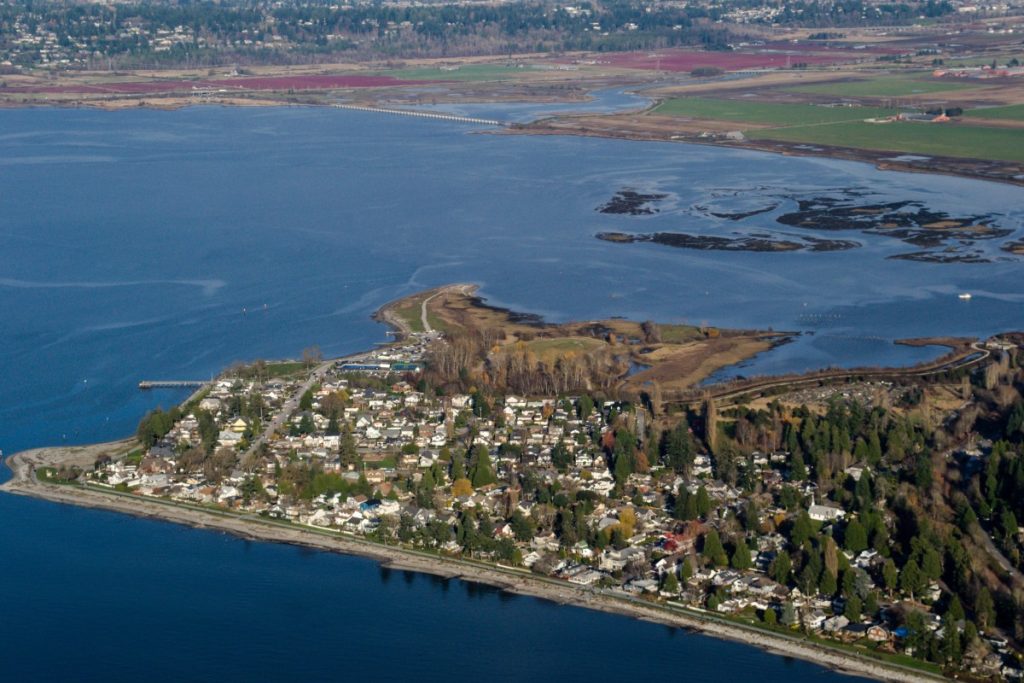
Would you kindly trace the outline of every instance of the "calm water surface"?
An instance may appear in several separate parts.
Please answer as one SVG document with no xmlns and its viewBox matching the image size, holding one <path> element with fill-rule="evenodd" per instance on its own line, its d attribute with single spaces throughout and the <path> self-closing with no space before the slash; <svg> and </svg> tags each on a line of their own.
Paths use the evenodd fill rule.
<svg viewBox="0 0 1024 683">
<path fill-rule="evenodd" d="M 202 379 L 235 360 L 293 356 L 314 342 L 328 355 L 359 350 L 385 337 L 368 315 L 387 300 L 452 280 L 478 282 L 489 301 L 561 320 L 613 316 L 806 331 L 798 341 L 756 359 L 737 372 L 780 372 L 834 364 L 913 363 L 937 351 L 893 347 L 893 338 L 939 334 L 986 334 L 1022 326 L 1023 269 L 1016 259 L 984 265 L 938 265 L 886 260 L 907 247 L 881 237 L 853 236 L 864 246 L 854 252 L 777 254 L 690 252 L 652 245 L 616 245 L 592 239 L 601 230 L 728 233 L 732 226 L 693 209 L 723 191 L 767 197 L 796 188 L 812 194 L 856 187 L 882 200 L 913 199 L 955 214 L 997 213 L 1001 224 L 1020 231 L 1024 194 L 1019 188 L 949 178 L 879 172 L 859 164 L 687 146 L 588 139 L 494 135 L 461 125 L 335 110 L 194 108 L 175 112 L 0 111 L 0 446 L 5 452 L 62 441 L 85 442 L 125 436 L 147 408 L 180 400 L 180 392 L 137 392 L 139 379 Z M 237 539 L 128 517 L 0 495 L 0 565 L 7 580 L 0 630 L 0 660 L 10 680 L 211 680 L 379 678 L 441 680 L 455 673 L 489 681 L 528 677 L 594 679 L 685 674 L 695 680 L 836 678 L 822 669 L 670 629 L 449 582 L 381 570 L 371 562 Z M 648 217 L 607 216 L 594 211 L 622 187 L 652 188 L 672 196 L 661 214 Z M 961 290 L 975 294 L 968 304 L 955 298 Z"/>
</svg>

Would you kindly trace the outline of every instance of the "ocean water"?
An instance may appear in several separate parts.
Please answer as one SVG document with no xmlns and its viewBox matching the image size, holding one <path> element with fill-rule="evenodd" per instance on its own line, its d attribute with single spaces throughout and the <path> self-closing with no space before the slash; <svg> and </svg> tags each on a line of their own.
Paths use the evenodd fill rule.
<svg viewBox="0 0 1024 683">
<path fill-rule="evenodd" d="M 385 338 L 383 328 L 368 317 L 380 304 L 418 289 L 449 282 L 476 281 L 490 302 L 562 320 L 620 315 L 641 319 L 801 331 L 801 338 L 736 370 L 743 374 L 804 370 L 826 365 L 909 364 L 942 352 L 892 345 L 900 337 L 951 334 L 985 335 L 1021 326 L 1024 294 L 1023 262 L 983 244 L 997 263 L 932 265 L 885 258 L 916 249 L 890 238 L 840 233 L 863 246 L 846 252 L 779 254 L 689 251 L 652 244 L 620 245 L 593 239 L 597 232 L 677 230 L 729 236 L 737 225 L 694 209 L 713 202 L 715 208 L 777 201 L 780 193 L 820 194 L 855 188 L 877 201 L 914 200 L 955 215 L 994 214 L 1000 226 L 1022 232 L 1024 188 L 945 177 L 881 172 L 863 164 L 686 145 L 566 137 L 497 135 L 479 127 L 350 111 L 306 108 L 246 109 L 199 107 L 177 111 L 12 110 L 0 112 L 0 426 L 0 448 L 8 452 L 42 443 L 91 441 L 130 432 L 142 412 L 157 403 L 172 404 L 181 392 L 139 393 L 134 387 L 141 379 L 204 379 L 236 360 L 295 356 L 315 343 L 328 355 L 354 351 Z M 612 216 L 595 210 L 625 186 L 669 194 L 656 216 Z M 770 213 L 753 219 L 754 227 L 782 234 Z M 975 294 L 969 303 L 956 299 L 961 290 Z"/>
<path fill-rule="evenodd" d="M 852 188 L 888 201 L 911 199 L 958 215 L 995 214 L 1000 224 L 1020 233 L 1024 196 L 1020 188 L 943 177 L 880 172 L 860 164 L 683 145 L 497 134 L 472 126 L 324 108 L 237 109 L 205 107 L 173 111 L 0 110 L 0 448 L 6 452 L 60 442 L 80 443 L 126 436 L 146 409 L 180 401 L 182 392 L 139 392 L 141 379 L 205 379 L 238 359 L 294 357 L 315 343 L 328 355 L 357 351 L 386 337 L 369 316 L 380 304 L 422 288 L 450 282 L 477 282 L 489 302 L 562 320 L 613 316 L 801 331 L 800 338 L 735 370 L 743 374 L 874 363 L 912 363 L 942 351 L 893 346 L 895 338 L 943 334 L 985 335 L 1022 326 L 1022 263 L 985 246 L 997 263 L 929 265 L 885 258 L 911 249 L 886 237 L 842 234 L 863 244 L 850 252 L 774 254 L 683 251 L 651 244 L 617 245 L 593 239 L 596 232 L 678 230 L 715 236 L 736 229 L 695 209 L 712 197 L 771 198 L 798 190 L 813 195 Z M 0 626 L 0 661 L 9 680 L 193 680 L 332 679 L 367 675 L 390 680 L 439 680 L 462 674 L 483 680 L 557 676 L 570 679 L 678 675 L 701 679 L 811 680 L 836 677 L 821 668 L 666 628 L 471 586 L 382 570 L 370 562 L 9 496 L 0 496 L 0 566 L 7 581 Z M 594 210 L 624 186 L 669 193 L 661 213 L 646 217 L 608 216 Z M 777 229 L 766 213 L 763 230 Z"/>
</svg>

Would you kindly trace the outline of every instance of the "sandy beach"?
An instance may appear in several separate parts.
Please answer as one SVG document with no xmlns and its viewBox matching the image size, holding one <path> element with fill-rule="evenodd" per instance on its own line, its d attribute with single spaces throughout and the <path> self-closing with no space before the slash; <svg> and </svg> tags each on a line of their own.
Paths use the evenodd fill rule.
<svg viewBox="0 0 1024 683">
<path fill-rule="evenodd" d="M 11 479 L 0 486 L 0 491 L 83 507 L 101 509 L 229 533 L 246 539 L 299 545 L 315 549 L 370 558 L 386 567 L 481 583 L 513 593 L 623 615 L 751 645 L 779 655 L 811 661 L 841 672 L 887 681 L 905 682 L 942 679 L 913 669 L 877 662 L 866 657 L 807 642 L 797 635 L 776 634 L 730 622 L 710 614 L 655 605 L 636 598 L 573 586 L 563 581 L 537 576 L 525 571 L 435 555 L 410 549 L 383 545 L 349 535 L 273 521 L 257 517 L 206 509 L 140 496 L 69 485 L 41 483 L 34 475 L 35 468 L 74 464 L 90 467 L 97 456 L 124 454 L 134 443 L 133 439 L 86 446 L 41 448 L 22 452 L 9 457 L 5 462 L 13 473 Z"/>
</svg>

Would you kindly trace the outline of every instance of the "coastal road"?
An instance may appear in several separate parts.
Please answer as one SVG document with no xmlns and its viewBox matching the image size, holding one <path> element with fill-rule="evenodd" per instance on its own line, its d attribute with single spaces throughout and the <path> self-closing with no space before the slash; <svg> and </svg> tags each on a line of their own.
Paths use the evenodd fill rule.
<svg viewBox="0 0 1024 683">
<path fill-rule="evenodd" d="M 358 360 L 362 356 L 342 359 L 334 359 L 323 362 L 314 369 L 304 383 L 288 398 L 274 417 L 259 436 L 253 441 L 249 451 L 253 452 L 260 446 L 272 438 L 297 408 L 303 394 L 323 379 L 329 369 L 337 363 L 349 360 Z"/>
<path fill-rule="evenodd" d="M 445 290 L 439 290 L 439 291 L 424 299 L 421 305 L 421 322 L 424 332 L 428 336 L 433 335 L 434 331 L 429 323 L 428 316 L 427 306 L 430 301 Z"/>
<path fill-rule="evenodd" d="M 254 451 L 258 447 L 272 438 L 291 416 L 298 407 L 302 395 L 316 384 L 322 381 L 329 370 L 337 364 L 363 362 L 372 357 L 371 351 L 323 361 L 311 372 L 309 376 L 284 403 L 281 408 L 259 436 L 251 444 L 250 451 Z"/>
<path fill-rule="evenodd" d="M 421 322 L 425 335 L 429 338 L 433 338 L 439 335 L 439 332 L 433 329 L 429 322 L 428 315 L 428 303 L 436 297 L 449 291 L 455 291 L 467 296 L 471 295 L 475 285 L 463 284 L 458 284 L 441 288 L 437 291 L 424 299 L 421 304 Z"/>
<path fill-rule="evenodd" d="M 1009 578 L 1010 583 L 1012 588 L 1017 589 L 1024 588 L 1024 577 L 997 547 L 989 534 L 984 529 L 979 527 L 976 533 L 971 534 L 972 538 L 983 546 L 986 552 L 1006 574 Z"/>
</svg>

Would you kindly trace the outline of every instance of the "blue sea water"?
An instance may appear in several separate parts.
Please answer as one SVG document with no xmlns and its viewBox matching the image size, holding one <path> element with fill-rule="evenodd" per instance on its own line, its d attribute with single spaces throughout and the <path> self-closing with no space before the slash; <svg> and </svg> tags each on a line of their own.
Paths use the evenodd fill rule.
<svg viewBox="0 0 1024 683">
<path fill-rule="evenodd" d="M 880 172 L 860 164 L 673 144 L 491 134 L 470 126 L 322 108 L 237 109 L 206 107 L 173 111 L 0 110 L 0 447 L 6 452 L 60 442 L 80 443 L 126 436 L 146 409 L 179 401 L 181 392 L 138 392 L 140 379 L 204 379 L 236 360 L 295 356 L 312 343 L 329 355 L 356 351 L 386 338 L 369 314 L 389 299 L 446 282 L 477 282 L 490 302 L 563 320 L 611 316 L 796 330 L 809 333 L 737 370 L 745 374 L 871 363 L 911 363 L 939 352 L 893 346 L 893 338 L 942 334 L 984 335 L 1021 327 L 1024 267 L 1013 258 L 982 265 L 940 265 L 887 260 L 907 246 L 876 236 L 855 236 L 863 248 L 848 252 L 776 254 L 691 252 L 648 244 L 619 246 L 592 238 L 602 230 L 726 233 L 734 227 L 693 210 L 711 196 L 773 197 L 797 189 L 813 194 L 856 187 L 880 198 L 914 199 L 955 214 L 996 213 L 1001 224 L 1020 232 L 1024 199 L 1022 189 L 945 177 Z M 531 677 L 575 679 L 683 675 L 696 680 L 812 680 L 836 676 L 817 667 L 671 629 L 427 577 L 383 572 L 370 562 L 4 495 L 0 497 L 0 564 L 7 588 L 0 618 L 0 662 L 9 680 L 227 680 L 376 678 L 439 680 L 462 674 L 487 681 Z M 594 210 L 624 186 L 670 193 L 665 211 L 649 217 L 607 216 Z M 955 297 L 961 290 L 975 294 L 966 304 Z"/>
</svg>

